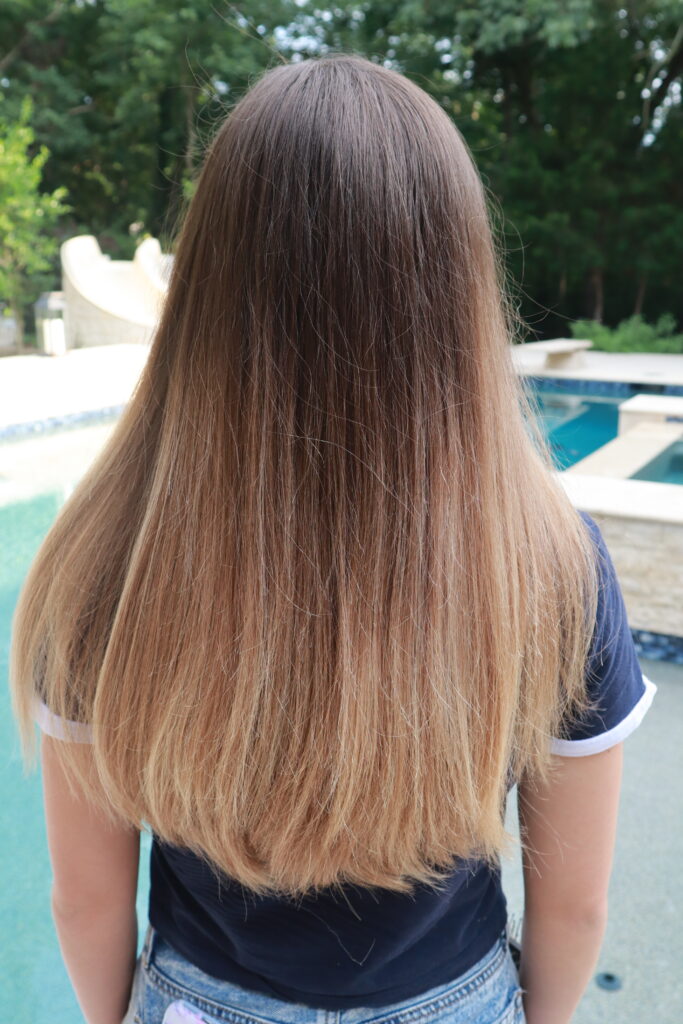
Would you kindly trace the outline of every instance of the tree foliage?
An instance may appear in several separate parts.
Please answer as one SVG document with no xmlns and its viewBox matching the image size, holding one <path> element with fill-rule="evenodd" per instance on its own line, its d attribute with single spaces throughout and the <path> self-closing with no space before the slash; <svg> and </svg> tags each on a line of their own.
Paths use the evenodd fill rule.
<svg viewBox="0 0 683 1024">
<path fill-rule="evenodd" d="M 621 322 L 616 328 L 611 328 L 602 323 L 594 321 L 578 320 L 571 324 L 572 337 L 592 340 L 594 349 L 606 351 L 631 352 L 654 352 L 676 354 L 683 354 L 683 333 L 675 334 L 676 325 L 675 318 L 669 314 L 662 314 L 654 324 L 647 324 L 640 315 L 636 314 Z"/>
<path fill-rule="evenodd" d="M 227 5 L 167 0 L 62 0 L 15 0 L 14 5 L 0 7 L 0 39 L 11 41 L 0 65 L 8 108 L 16 114 L 27 88 L 35 99 L 34 126 L 38 139 L 48 147 L 53 157 L 46 169 L 45 188 L 65 185 L 73 199 L 74 221 L 70 229 L 94 232 L 113 251 L 128 256 L 134 249 L 128 226 L 137 222 L 154 235 L 171 228 L 187 181 L 192 177 L 210 133 L 234 95 L 239 94 L 257 74 L 279 57 L 271 36 L 274 26 L 290 19 L 290 0 L 252 0 L 247 17 Z"/>
<path fill-rule="evenodd" d="M 406 73 L 431 93 L 456 122 L 472 149 L 499 216 L 501 242 L 526 320 L 539 335 L 567 334 L 566 320 L 582 317 L 616 323 L 636 313 L 653 319 L 666 310 L 683 322 L 683 295 L 679 285 L 683 261 L 683 109 L 680 102 L 683 67 L 683 0 L 631 0 L 623 6 L 604 0 L 481 0 L 458 6 L 447 0 L 342 0 L 327 9 L 310 0 L 245 0 L 238 6 L 170 0 L 14 0 L 0 8 L 0 85 L 8 112 L 17 117 L 27 89 L 35 96 L 35 137 L 53 153 L 42 178 L 46 193 L 66 185 L 74 206 L 68 229 L 94 232 L 111 252 L 129 256 L 134 246 L 130 225 L 168 238 L 207 141 L 229 105 L 263 69 L 277 61 L 335 50 L 358 52 Z"/>
<path fill-rule="evenodd" d="M 482 0 L 459 8 L 444 0 L 396 4 L 382 1 L 337 5 L 323 23 L 322 44 L 333 49 L 354 49 L 408 73 L 442 103 L 469 142 L 488 187 L 504 212 L 502 243 L 513 278 L 519 283 L 522 308 L 528 323 L 542 334 L 566 333 L 566 319 L 582 315 L 616 322 L 631 313 L 673 311 L 683 319 L 683 302 L 679 283 L 683 269 L 683 120 L 680 77 L 683 70 L 683 4 L 678 0 L 634 0 L 626 6 L 601 0 L 570 0 L 560 6 L 552 0 Z M 322 12 L 312 4 L 302 16 L 301 35 L 311 32 L 305 18 L 320 21 Z"/>
<path fill-rule="evenodd" d="M 48 193 L 40 192 L 41 176 L 49 154 L 45 145 L 32 153 L 35 139 L 30 123 L 32 104 L 30 98 L 25 97 L 16 120 L 8 121 L 0 104 L 0 294 L 16 320 L 21 344 L 23 321 L 23 307 L 26 301 L 36 297 L 41 274 L 48 269 L 57 244 L 50 230 L 67 208 L 63 202 L 67 191 L 62 187 Z"/>
</svg>

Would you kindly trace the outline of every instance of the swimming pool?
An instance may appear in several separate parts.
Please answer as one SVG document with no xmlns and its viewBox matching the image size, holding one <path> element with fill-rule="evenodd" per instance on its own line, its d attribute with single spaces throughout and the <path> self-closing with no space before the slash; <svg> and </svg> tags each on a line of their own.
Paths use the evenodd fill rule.
<svg viewBox="0 0 683 1024">
<path fill-rule="evenodd" d="M 23 579 L 34 555 L 64 499 L 93 454 L 86 443 L 79 465 L 69 456 L 61 466 L 53 463 L 42 473 L 48 484 L 42 493 L 0 505 L 0 670 L 4 683 L 0 700 L 0 737 L 4 761 L 0 777 L 0 805 L 3 809 L 3 841 L 0 847 L 0 876 L 3 880 L 0 907 L 0 1020 L 9 1024 L 77 1024 L 82 1018 L 62 963 L 49 908 L 51 874 L 45 836 L 39 774 L 24 777 L 7 685 L 11 618 Z M 20 458 L 21 472 L 13 482 L 19 494 L 28 480 L 40 491 L 31 459 Z M 137 910 L 141 921 L 145 921 L 148 884 L 145 869 L 141 871 Z M 17 457 L 27 445 L 37 455 L 36 441 L 25 442 L 10 454 Z M 149 841 L 143 837 L 143 863 L 148 855 Z M 71 447 L 78 443 L 78 436 L 68 438 Z M 49 450 L 56 438 L 44 439 Z M 1 468 L 7 469 L 7 458 Z"/>
<path fill-rule="evenodd" d="M 679 439 L 669 446 L 632 476 L 631 479 L 683 485 L 683 439 Z"/>
<path fill-rule="evenodd" d="M 589 396 L 543 390 L 534 387 L 530 393 L 557 467 L 562 470 L 569 468 L 617 436 L 618 432 L 618 406 L 624 399 L 620 397 Z"/>
<path fill-rule="evenodd" d="M 4 1022 L 11 1024 L 76 1024 L 81 1018 L 63 966 L 49 911 L 50 871 L 42 813 L 39 775 L 24 778 L 6 683 L 0 699 L 0 734 L 5 762 L 0 778 L 0 801 L 5 813 L 5 835 L 0 854 L 3 891 L 0 907 L 0 989 Z M 0 467 L 0 533 L 3 555 L 0 566 L 0 672 L 7 679 L 11 618 L 23 579 L 35 552 L 68 494 L 109 434 L 110 424 L 80 428 L 39 438 L 3 445 Z M 618 398 L 536 392 L 535 401 L 559 468 L 566 468 L 617 435 Z M 141 923 L 146 919 L 148 837 L 144 837 L 138 907 Z"/>
</svg>

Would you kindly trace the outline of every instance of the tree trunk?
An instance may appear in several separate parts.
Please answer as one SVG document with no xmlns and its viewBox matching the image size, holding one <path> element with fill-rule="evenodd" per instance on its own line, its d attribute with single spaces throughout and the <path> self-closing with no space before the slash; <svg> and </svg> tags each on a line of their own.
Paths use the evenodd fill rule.
<svg viewBox="0 0 683 1024">
<path fill-rule="evenodd" d="M 196 149 L 195 116 L 195 91 L 187 84 L 185 88 L 185 128 L 186 138 L 184 156 L 185 172 L 190 179 L 194 172 Z"/>
<path fill-rule="evenodd" d="M 643 304 L 647 285 L 647 273 L 642 273 L 639 277 L 633 313 L 635 315 L 642 315 Z"/>
<path fill-rule="evenodd" d="M 592 311 L 591 312 L 591 319 L 601 323 L 603 319 L 604 311 L 604 288 L 603 269 L 599 267 L 593 267 L 590 272 L 590 284 Z"/>
<path fill-rule="evenodd" d="M 11 314 L 16 324 L 16 331 L 15 336 L 17 352 L 19 353 L 23 352 L 24 326 L 23 309 L 20 304 L 14 302 L 10 299 L 8 303 Z"/>
<path fill-rule="evenodd" d="M 516 83 L 518 91 L 520 103 L 522 110 L 526 117 L 528 123 L 534 130 L 538 130 L 540 126 L 539 120 L 534 101 L 534 85 L 532 75 L 532 69 L 531 60 L 527 59 L 520 62 L 516 65 L 515 72 Z"/>
<path fill-rule="evenodd" d="M 566 269 L 563 269 L 560 275 L 558 287 L 558 293 L 557 302 L 560 303 L 565 299 L 567 290 L 567 274 Z"/>
<path fill-rule="evenodd" d="M 156 164 L 153 188 L 150 197 L 150 211 L 149 224 L 145 226 L 156 237 L 162 234 L 167 221 L 173 184 L 169 179 L 166 169 L 168 157 L 168 134 L 173 123 L 174 107 L 174 93 L 172 87 L 166 86 L 160 92 L 158 102 L 158 121 L 156 131 Z"/>
<path fill-rule="evenodd" d="M 511 87 L 511 81 L 508 69 L 504 63 L 501 68 L 503 96 L 502 104 L 503 108 L 503 129 L 508 140 L 512 137 L 513 127 L 513 115 L 510 91 Z M 502 146 L 501 158 L 505 161 L 508 150 L 508 146 Z"/>
</svg>

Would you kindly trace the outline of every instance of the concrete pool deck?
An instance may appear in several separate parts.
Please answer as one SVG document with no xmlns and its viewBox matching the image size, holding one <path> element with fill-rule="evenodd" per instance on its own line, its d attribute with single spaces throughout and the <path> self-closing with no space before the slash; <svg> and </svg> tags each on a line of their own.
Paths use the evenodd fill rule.
<svg viewBox="0 0 683 1024">
<path fill-rule="evenodd" d="M 14 431 L 26 430 L 29 424 L 119 407 L 127 401 L 144 366 L 149 350 L 146 344 L 115 344 L 72 349 L 61 356 L 48 356 L 35 353 L 0 357 L 0 438 Z M 515 364 L 520 372 L 556 379 L 590 380 L 683 386 L 683 355 L 636 353 L 609 353 L 589 350 L 582 354 L 583 365 L 562 371 L 544 367 L 545 355 L 533 350 L 533 345 L 513 345 L 512 350 Z"/>
<path fill-rule="evenodd" d="M 624 743 L 624 773 L 618 833 L 610 892 L 609 924 L 596 971 L 617 974 L 623 985 L 619 991 L 602 991 L 593 977 L 572 1024 L 622 1024 L 680 1024 L 683 1020 L 683 935 L 680 918 L 683 907 L 683 874 L 680 867 L 680 853 L 683 836 L 683 666 L 640 659 L 642 672 L 659 687 L 651 707 L 641 725 Z M 521 871 L 516 861 L 503 864 L 503 879 L 511 915 L 520 920 L 524 901 Z M 509 828 L 514 831 L 516 807 L 513 799 L 508 809 Z"/>
<path fill-rule="evenodd" d="M 518 368 L 525 373 L 560 379 L 607 381 L 639 384 L 683 386 L 683 354 L 646 353 L 642 352 L 624 353 L 603 352 L 592 349 L 582 352 L 580 365 L 573 365 L 565 370 L 553 369 L 547 365 L 545 352 L 534 349 L 534 343 L 513 345 L 513 357 Z"/>
<path fill-rule="evenodd" d="M 129 399 L 147 359 L 150 346 L 142 344 L 119 344 L 69 350 L 63 356 L 49 356 L 38 354 L 13 355 L 0 358 L 0 438 L 20 434 L 25 437 L 31 424 L 57 422 L 63 419 L 121 408 Z"/>
</svg>

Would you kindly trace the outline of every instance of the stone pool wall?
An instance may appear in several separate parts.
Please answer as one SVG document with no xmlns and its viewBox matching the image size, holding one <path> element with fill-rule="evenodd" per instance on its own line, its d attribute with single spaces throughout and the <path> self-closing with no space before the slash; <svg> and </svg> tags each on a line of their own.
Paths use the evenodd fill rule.
<svg viewBox="0 0 683 1024">
<path fill-rule="evenodd" d="M 630 625 L 643 656 L 683 662 L 683 488 L 673 485 L 560 472 L 558 476 L 574 505 L 592 515 L 600 527 L 615 565 L 624 596 Z"/>
</svg>

